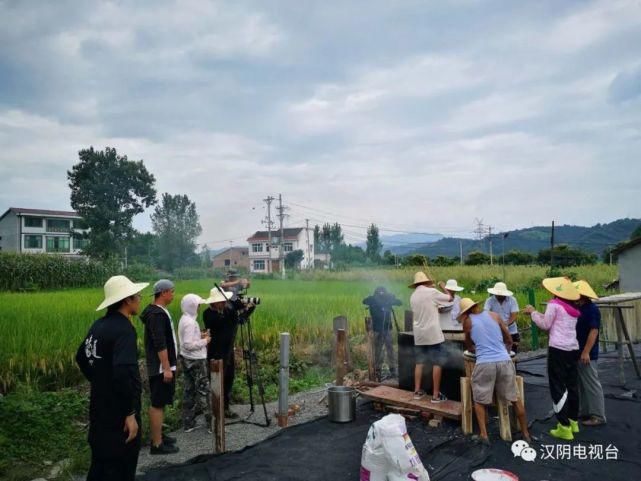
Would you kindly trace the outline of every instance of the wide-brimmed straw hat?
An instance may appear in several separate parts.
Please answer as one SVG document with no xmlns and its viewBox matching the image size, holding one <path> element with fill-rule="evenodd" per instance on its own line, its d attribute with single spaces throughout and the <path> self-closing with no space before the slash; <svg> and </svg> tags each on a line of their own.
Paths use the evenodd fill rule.
<svg viewBox="0 0 641 481">
<path fill-rule="evenodd" d="M 459 286 L 456 280 L 452 279 L 449 279 L 446 283 L 444 288 L 449 291 L 458 292 L 464 291 L 464 287 Z"/>
<path fill-rule="evenodd" d="M 408 287 L 412 288 L 422 284 L 433 283 L 435 282 L 427 276 L 424 272 L 420 271 L 415 273 L 414 278 L 414 282 L 408 286 Z"/>
<path fill-rule="evenodd" d="M 97 307 L 96 311 L 99 311 L 120 301 L 136 294 L 140 292 L 147 287 L 150 283 L 135 283 L 122 274 L 109 278 L 104 285 L 104 294 L 105 298 L 103 302 Z"/>
<path fill-rule="evenodd" d="M 497 282 L 494 286 L 493 288 L 489 288 L 488 287 L 487 292 L 493 295 L 499 296 L 503 296 L 508 297 L 513 296 L 513 292 L 507 289 L 507 285 L 503 282 Z"/>
<path fill-rule="evenodd" d="M 580 280 L 574 283 L 575 288 L 577 289 L 580 295 L 593 299 L 598 299 L 598 296 L 588 282 L 584 280 Z"/>
<path fill-rule="evenodd" d="M 557 277 L 553 278 L 547 278 L 542 281 L 543 287 L 555 296 L 565 300 L 575 301 L 580 298 L 580 293 L 574 285 L 571 280 L 565 277 Z"/>
<path fill-rule="evenodd" d="M 468 298 L 462 298 L 459 304 L 460 306 L 460 312 L 457 318 L 459 319 L 471 309 L 475 306 L 479 304 L 479 302 L 477 301 L 473 301 L 472 299 Z"/>
<path fill-rule="evenodd" d="M 209 304 L 224 302 L 228 300 L 233 297 L 234 293 L 227 291 L 222 291 L 215 287 L 210 290 L 210 296 L 204 300 L 204 303 Z"/>
</svg>

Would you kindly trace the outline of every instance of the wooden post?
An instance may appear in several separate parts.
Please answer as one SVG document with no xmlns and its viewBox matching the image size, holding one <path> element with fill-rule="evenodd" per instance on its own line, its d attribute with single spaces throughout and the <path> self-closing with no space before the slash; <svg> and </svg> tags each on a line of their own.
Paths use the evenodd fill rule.
<svg viewBox="0 0 641 481">
<path fill-rule="evenodd" d="M 467 377 L 460 377 L 460 385 L 462 409 L 461 427 L 464 434 L 473 434 L 473 408 L 471 386 L 471 380 Z"/>
<path fill-rule="evenodd" d="M 410 310 L 405 310 L 404 317 L 404 328 L 405 332 L 412 332 L 413 330 L 413 312 Z"/>
<path fill-rule="evenodd" d="M 499 417 L 500 436 L 502 440 L 508 441 L 512 440 L 510 419 L 509 410 L 509 402 L 497 396 L 497 409 Z"/>
<path fill-rule="evenodd" d="M 521 376 L 516 376 L 517 394 L 518 399 L 523 403 L 524 409 L 525 407 L 524 383 L 523 377 Z M 516 424 L 518 430 L 522 430 L 522 427 L 520 426 L 520 422 L 518 418 L 515 413 L 514 414 L 516 419 L 515 426 Z M 514 406 L 513 409 L 514 410 Z"/>
<path fill-rule="evenodd" d="M 214 360 L 210 360 L 210 382 L 211 396 L 212 416 L 211 427 L 214 434 L 214 453 L 218 454 L 225 452 L 225 418 L 223 362 L 222 358 Z"/>
<path fill-rule="evenodd" d="M 372 325 L 372 321 L 371 317 L 365 317 L 365 324 L 367 336 L 367 350 L 368 372 L 368 377 L 370 381 L 380 381 L 376 378 L 375 367 L 375 359 L 374 334 Z"/>
<path fill-rule="evenodd" d="M 280 359 L 279 382 L 279 398 L 278 423 L 279 427 L 287 427 L 288 423 L 289 409 L 288 395 L 289 385 L 289 355 L 290 337 L 289 333 L 281 333 L 280 338 Z"/>
<path fill-rule="evenodd" d="M 619 336 L 621 359 L 622 361 L 623 355 L 623 349 L 621 343 L 622 341 L 626 343 L 628 347 L 629 354 L 636 372 L 638 378 L 641 378 L 641 374 L 632 343 L 624 318 L 621 306 L 617 306 L 615 310 L 615 317 L 617 318 L 620 329 L 617 330 Z M 621 339 L 621 334 L 623 334 L 624 339 Z"/>
<path fill-rule="evenodd" d="M 336 343 L 337 335 L 338 330 L 341 329 L 345 330 L 347 336 L 349 332 L 348 325 L 348 321 L 347 317 L 343 316 L 337 316 L 333 321 L 334 343 Z M 345 359 L 347 363 L 347 372 L 351 371 L 353 369 L 351 359 L 351 355 L 348 349 L 345 354 Z M 332 365 L 337 361 L 334 356 L 336 352 L 336 344 L 334 344 L 334 349 L 332 352 Z"/>
<path fill-rule="evenodd" d="M 347 348 L 347 342 L 346 331 L 343 329 L 338 329 L 337 333 L 336 354 L 336 386 L 343 386 L 343 379 L 347 372 L 347 360 L 346 356 Z"/>
</svg>

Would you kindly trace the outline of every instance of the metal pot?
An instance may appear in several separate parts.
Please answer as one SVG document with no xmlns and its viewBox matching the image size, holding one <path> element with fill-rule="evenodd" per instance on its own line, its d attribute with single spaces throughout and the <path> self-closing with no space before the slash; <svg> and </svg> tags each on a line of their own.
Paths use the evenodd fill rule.
<svg viewBox="0 0 641 481">
<path fill-rule="evenodd" d="M 328 387 L 328 417 L 331 422 L 342 423 L 351 422 L 355 420 L 356 407 L 356 398 L 358 394 L 353 387 L 335 386 Z"/>
</svg>

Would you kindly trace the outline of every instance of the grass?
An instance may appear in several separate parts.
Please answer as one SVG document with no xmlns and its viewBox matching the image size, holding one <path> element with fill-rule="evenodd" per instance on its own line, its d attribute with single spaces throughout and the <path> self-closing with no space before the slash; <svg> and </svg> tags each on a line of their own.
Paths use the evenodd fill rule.
<svg viewBox="0 0 641 481">
<path fill-rule="evenodd" d="M 316 272 L 314 280 L 309 279 L 307 272 L 292 280 L 254 280 L 250 295 L 260 296 L 263 302 L 256 311 L 252 320 L 257 348 L 261 350 L 277 350 L 279 333 L 285 331 L 291 334 L 293 352 L 300 360 L 316 364 L 323 360 L 323 352 L 329 360 L 328 348 L 331 338 L 332 319 L 339 315 L 348 316 L 353 342 L 358 342 L 364 333 L 363 318 L 367 314 L 360 301 L 381 283 L 399 297 L 407 308 L 411 291 L 406 284 L 411 280 L 414 269 L 365 269 L 346 272 Z M 92 322 L 100 315 L 94 309 L 102 299 L 102 290 L 94 288 L 22 293 L 0 293 L 0 331 L 0 391 L 7 392 L 19 383 L 37 386 L 43 389 L 55 389 L 76 385 L 80 379 L 74 360 L 76 350 Z M 460 284 L 468 288 L 466 293 L 477 300 L 486 297 L 485 288 L 501 277 L 501 268 L 497 266 L 457 266 L 445 268 L 431 268 L 430 273 L 438 279 L 457 278 Z M 507 267 L 507 280 L 521 306 L 527 303 L 526 287 L 540 286 L 540 279 L 545 276 L 545 269 L 538 267 L 511 267 Z M 570 269 L 575 277 L 586 278 L 599 292 L 603 291 L 600 287 L 616 277 L 616 267 L 598 265 Z M 184 294 L 191 292 L 206 296 L 213 282 L 206 280 L 177 282 L 176 301 L 169 307 L 175 322 L 180 318 L 179 301 Z M 134 322 L 139 334 L 139 345 L 142 349 L 142 323 L 136 318 Z M 543 300 L 548 296 L 538 287 L 536 299 Z"/>
</svg>

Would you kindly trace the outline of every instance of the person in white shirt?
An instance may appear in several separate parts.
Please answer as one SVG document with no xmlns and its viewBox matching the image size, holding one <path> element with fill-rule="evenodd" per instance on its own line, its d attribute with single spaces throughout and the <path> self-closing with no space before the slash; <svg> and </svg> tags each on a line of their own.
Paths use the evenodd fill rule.
<svg viewBox="0 0 641 481">
<path fill-rule="evenodd" d="M 207 347 L 211 340 L 208 332 L 202 332 L 197 321 L 199 305 L 205 303 L 202 298 L 194 294 L 188 294 L 183 297 L 181 304 L 182 316 L 179 321 L 178 332 L 180 347 L 180 361 L 182 366 L 183 386 L 182 418 L 184 431 L 188 433 L 196 429 L 196 417 L 198 413 L 204 413 L 207 424 L 211 430 L 211 411 L 209 393 L 209 371 L 207 365 Z"/>
<path fill-rule="evenodd" d="M 441 292 L 434 287 L 434 281 L 422 272 L 417 272 L 414 277 L 414 282 L 408 286 L 415 289 L 410 299 L 410 303 L 413 314 L 413 326 L 416 364 L 415 371 L 415 386 L 414 399 L 420 399 L 426 394 L 421 388 L 423 368 L 424 364 L 428 363 L 432 365 L 432 377 L 433 385 L 431 402 L 438 403 L 447 399 L 440 391 L 440 387 L 442 372 L 442 367 L 446 359 L 446 353 L 442 346 L 445 341 L 439 320 L 438 304 L 452 301 L 453 296 L 449 293 Z M 442 282 L 438 285 L 443 289 L 446 285 Z"/>
<path fill-rule="evenodd" d="M 502 282 L 497 282 L 493 288 L 486 289 L 491 296 L 485 301 L 484 310 L 493 312 L 499 315 L 507 327 L 512 339 L 512 352 L 517 352 L 520 339 L 520 335 L 518 332 L 518 326 L 516 322 L 517 315 L 519 311 L 519 306 L 512 292 L 508 290 L 506 284 Z"/>
<path fill-rule="evenodd" d="M 461 299 L 458 293 L 464 290 L 464 287 L 459 286 L 456 280 L 450 279 L 445 283 L 444 289 L 450 293 L 453 297 L 452 307 L 451 312 L 451 319 L 458 323 L 460 322 L 459 318 L 460 310 L 460 303 Z"/>
</svg>

